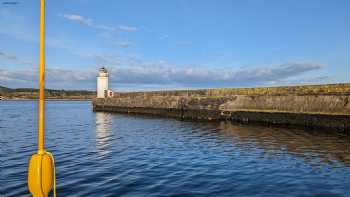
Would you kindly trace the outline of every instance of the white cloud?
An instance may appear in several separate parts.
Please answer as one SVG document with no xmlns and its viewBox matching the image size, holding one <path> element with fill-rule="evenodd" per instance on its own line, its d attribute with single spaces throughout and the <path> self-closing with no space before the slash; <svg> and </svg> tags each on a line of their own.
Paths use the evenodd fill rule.
<svg viewBox="0 0 350 197">
<path fill-rule="evenodd" d="M 78 22 L 84 25 L 91 26 L 93 25 L 93 21 L 90 19 L 84 17 L 80 15 L 74 14 L 64 14 L 61 16 L 69 20 Z"/>
<path fill-rule="evenodd" d="M 310 63 L 291 63 L 277 66 L 260 67 L 252 69 L 226 69 L 204 68 L 189 66 L 182 68 L 160 66 L 157 64 L 146 64 L 138 67 L 120 68 L 112 68 L 111 71 L 112 81 L 116 83 L 137 83 L 160 84 L 179 84 L 183 86 L 195 87 L 222 86 L 241 86 L 262 85 L 272 81 L 281 80 L 300 75 L 309 71 L 318 70 L 323 68 L 322 65 Z"/>
<path fill-rule="evenodd" d="M 76 14 L 62 14 L 58 16 L 60 16 L 71 21 L 77 22 L 83 25 L 94 28 L 99 30 L 112 32 L 116 31 L 133 32 L 137 31 L 138 30 L 136 27 L 123 25 L 115 26 L 117 27 L 104 25 L 94 23 L 94 22 L 92 19 L 84 17 L 80 15 Z"/>
<path fill-rule="evenodd" d="M 10 54 L 0 50 L 0 60 L 4 60 L 12 62 L 19 64 L 26 65 L 33 65 L 33 63 L 29 61 L 23 60 L 16 56 L 17 55 Z"/>
<path fill-rule="evenodd" d="M 17 56 L 16 56 L 9 54 L 6 53 L 2 51 L 0 51 L 0 58 L 4 59 L 17 61 L 18 60 Z"/>
<path fill-rule="evenodd" d="M 132 45 L 131 44 L 130 42 L 120 42 L 119 45 L 120 47 L 124 48 L 128 48 Z"/>
<path fill-rule="evenodd" d="M 244 87 L 264 85 L 302 84 L 305 83 L 320 83 L 329 82 L 330 78 L 326 76 L 317 76 L 312 79 L 302 78 L 304 73 L 321 70 L 324 66 L 316 63 L 291 63 L 274 66 L 270 66 L 242 69 L 230 69 L 202 68 L 191 66 L 177 68 L 173 65 L 166 65 L 158 63 L 146 63 L 138 62 L 137 65 L 130 64 L 126 66 L 120 66 L 125 64 L 120 59 L 102 55 L 96 56 L 107 63 L 114 60 L 115 66 L 107 66 L 110 73 L 110 81 L 113 86 L 120 88 L 132 87 L 133 89 L 148 88 L 152 87 L 157 89 L 192 88 L 225 87 Z M 93 69 L 80 69 L 72 70 L 68 69 L 52 68 L 48 66 L 46 80 L 47 78 L 49 88 L 71 88 L 75 89 L 80 88 L 94 89 L 96 80 L 97 68 Z M 34 83 L 32 81 L 37 79 L 37 70 L 0 70 L 0 84 L 15 84 L 19 87 Z"/>
<path fill-rule="evenodd" d="M 164 40 L 170 37 L 168 36 L 170 35 L 164 34 L 159 37 L 160 40 Z"/>
<path fill-rule="evenodd" d="M 118 27 L 119 30 L 129 32 L 134 32 L 138 30 L 136 27 L 121 25 Z"/>
<path fill-rule="evenodd" d="M 39 44 L 38 35 L 34 27 L 30 24 L 30 20 L 25 17 L 16 15 L 15 13 L 0 9 L 0 27 L 7 27 L 5 28 L 0 28 L 0 35 L 4 35 L 15 39 L 21 41 L 28 42 L 32 46 L 36 45 L 37 47 Z M 73 54 L 77 54 L 77 48 L 71 46 L 73 45 L 64 38 L 66 37 L 60 37 L 54 36 L 51 34 L 46 35 L 46 46 L 56 48 L 63 49 L 68 51 Z M 78 16 L 68 16 L 72 19 L 80 20 Z"/>
<path fill-rule="evenodd" d="M 91 56 L 98 64 L 103 65 L 120 65 L 122 61 L 120 58 L 112 55 L 104 54 L 99 54 Z"/>
</svg>

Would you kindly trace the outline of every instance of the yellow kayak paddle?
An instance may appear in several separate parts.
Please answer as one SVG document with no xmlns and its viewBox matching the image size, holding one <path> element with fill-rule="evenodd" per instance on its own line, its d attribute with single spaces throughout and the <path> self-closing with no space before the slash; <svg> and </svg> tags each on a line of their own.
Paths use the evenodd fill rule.
<svg viewBox="0 0 350 197">
<path fill-rule="evenodd" d="M 44 141 L 44 134 L 45 126 L 44 122 L 45 110 L 45 59 L 45 0 L 40 0 L 40 53 L 39 84 L 40 88 L 39 97 L 39 113 L 38 120 L 39 118 L 38 139 L 38 152 L 32 156 L 29 163 L 28 172 L 28 187 L 33 197 L 47 197 L 51 190 L 53 189 L 54 196 L 56 196 L 55 175 L 55 168 L 53 155 L 45 150 Z"/>
</svg>

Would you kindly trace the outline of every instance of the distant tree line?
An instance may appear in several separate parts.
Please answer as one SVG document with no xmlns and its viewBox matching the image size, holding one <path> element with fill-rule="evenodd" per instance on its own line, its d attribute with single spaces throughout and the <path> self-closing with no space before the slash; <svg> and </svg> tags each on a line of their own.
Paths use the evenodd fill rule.
<svg viewBox="0 0 350 197">
<path fill-rule="evenodd" d="M 93 98 L 96 94 L 96 92 L 94 91 L 82 90 L 64 90 L 46 89 L 45 92 L 45 96 L 49 99 L 89 99 Z M 18 88 L 14 89 L 5 87 L 4 86 L 0 86 L 0 96 L 6 99 L 34 99 L 38 98 L 39 89 L 29 88 Z"/>
</svg>

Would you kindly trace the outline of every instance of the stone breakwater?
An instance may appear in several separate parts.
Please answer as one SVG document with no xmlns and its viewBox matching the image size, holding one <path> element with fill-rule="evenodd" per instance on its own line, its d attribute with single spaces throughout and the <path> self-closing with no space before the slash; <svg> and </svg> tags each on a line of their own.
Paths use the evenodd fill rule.
<svg viewBox="0 0 350 197">
<path fill-rule="evenodd" d="M 238 88 L 216 89 L 190 90 L 139 92 L 115 93 L 113 98 L 99 99 L 93 99 L 93 107 L 94 111 L 103 111 L 153 115 L 183 119 L 200 120 L 219 120 L 233 121 L 245 123 L 257 123 L 271 125 L 298 126 L 312 128 L 321 128 L 350 131 L 350 84 L 334 84 L 332 85 L 321 85 L 261 88 Z"/>
</svg>

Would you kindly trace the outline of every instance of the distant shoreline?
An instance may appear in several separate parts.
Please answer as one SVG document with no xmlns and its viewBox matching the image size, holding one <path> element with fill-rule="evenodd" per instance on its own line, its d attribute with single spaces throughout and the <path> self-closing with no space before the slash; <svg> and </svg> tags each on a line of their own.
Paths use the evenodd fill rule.
<svg viewBox="0 0 350 197">
<path fill-rule="evenodd" d="M 92 99 L 54 99 L 48 98 L 50 99 L 44 99 L 47 101 L 92 101 Z M 4 99 L 0 100 L 0 102 L 3 101 L 36 101 L 39 99 L 24 99 L 20 98 L 22 99 Z"/>
<path fill-rule="evenodd" d="M 91 100 L 96 96 L 96 92 L 94 91 L 82 90 L 61 90 L 49 89 L 45 89 L 45 94 L 46 100 L 70 101 L 80 101 Z M 39 91 L 38 89 L 30 88 L 19 88 L 13 89 L 5 87 L 0 85 L 0 100 L 13 100 L 17 101 L 26 100 L 37 100 L 39 97 Z"/>
</svg>

